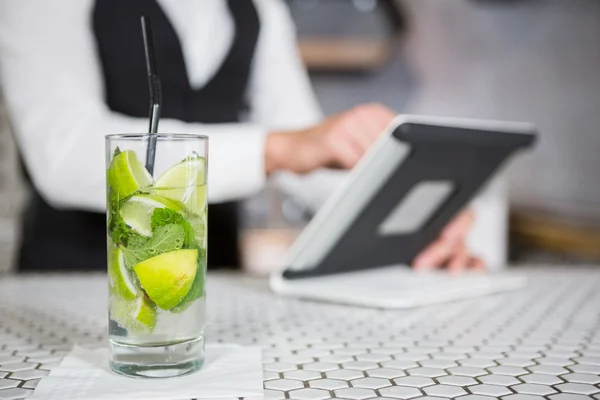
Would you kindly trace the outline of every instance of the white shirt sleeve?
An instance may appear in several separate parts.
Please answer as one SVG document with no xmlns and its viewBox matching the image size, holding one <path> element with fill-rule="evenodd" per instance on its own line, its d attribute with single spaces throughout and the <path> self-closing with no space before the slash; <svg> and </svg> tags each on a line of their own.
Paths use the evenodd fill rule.
<svg viewBox="0 0 600 400">
<path fill-rule="evenodd" d="M 101 211 L 105 209 L 105 185 L 104 134 L 125 132 L 146 132 L 148 121 L 144 118 L 134 118 L 110 111 L 104 102 L 103 80 L 91 25 L 93 0 L 63 0 L 56 2 L 41 0 L 3 0 L 0 4 L 0 80 L 20 150 L 35 185 L 45 199 L 55 207 Z M 208 135 L 210 139 L 209 170 L 209 198 L 212 203 L 245 197 L 260 189 L 265 182 L 264 167 L 264 148 L 265 130 L 254 123 L 207 125 L 162 119 L 159 128 L 161 132 L 195 133 Z"/>
<path fill-rule="evenodd" d="M 253 74 L 251 78 L 250 95 L 252 107 L 251 119 L 272 130 L 302 129 L 319 123 L 323 116 L 304 65 L 299 54 L 294 24 L 286 5 L 280 0 L 255 0 L 261 21 L 261 30 L 259 43 L 255 57 Z M 293 196 L 299 204 L 311 211 L 318 209 L 347 175 L 347 171 L 337 171 L 321 169 L 309 174 L 299 175 L 289 172 L 277 172 L 273 177 L 278 186 L 285 192 Z"/>
</svg>

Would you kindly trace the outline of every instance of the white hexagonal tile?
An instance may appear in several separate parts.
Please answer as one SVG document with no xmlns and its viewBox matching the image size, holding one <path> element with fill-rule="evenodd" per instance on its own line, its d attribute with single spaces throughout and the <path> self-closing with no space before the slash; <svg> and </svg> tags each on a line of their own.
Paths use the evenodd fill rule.
<svg viewBox="0 0 600 400">
<path fill-rule="evenodd" d="M 285 399 L 285 393 L 281 391 L 277 390 L 274 390 L 266 389 L 264 390 L 263 391 L 265 400 L 278 400 Z"/>
<path fill-rule="evenodd" d="M 514 376 L 518 376 L 523 375 L 529 373 L 524 369 L 519 367 L 505 366 L 497 366 L 499 367 L 495 367 L 489 368 L 489 371 L 494 374 L 505 375 Z"/>
<path fill-rule="evenodd" d="M 506 375 L 501 375 L 489 374 L 491 375 L 486 375 L 478 377 L 478 379 L 481 383 L 494 385 L 509 386 L 520 383 L 520 381 L 514 377 Z"/>
<path fill-rule="evenodd" d="M 263 371 L 263 381 L 267 381 L 280 378 L 280 374 L 276 372 L 270 371 Z"/>
<path fill-rule="evenodd" d="M 574 364 L 573 360 L 562 358 L 546 357 L 536 358 L 535 360 L 538 364 L 543 365 L 549 365 L 563 367 L 568 366 Z"/>
<path fill-rule="evenodd" d="M 597 388 L 591 385 L 576 383 L 566 383 L 560 384 L 555 386 L 556 389 L 562 392 L 569 393 L 579 394 L 584 395 L 589 395 L 600 392 L 600 389 Z"/>
<path fill-rule="evenodd" d="M 470 358 L 479 359 L 498 360 L 506 357 L 505 355 L 501 353 L 492 352 L 476 351 L 478 352 L 473 352 L 469 353 Z"/>
<path fill-rule="evenodd" d="M 513 394 L 506 396 L 502 397 L 503 400 L 542 400 L 545 398 L 540 396 L 535 395 L 521 394 Z M 465 399 L 461 398 L 461 400 Z"/>
<path fill-rule="evenodd" d="M 318 371 L 300 370 L 294 370 L 296 371 L 292 371 L 284 372 L 283 375 L 285 378 L 294 379 L 305 381 L 308 381 L 314 379 L 318 379 L 322 377 L 321 373 L 317 372 Z"/>
<path fill-rule="evenodd" d="M 459 360 L 458 363 L 463 366 L 475 367 L 480 368 L 487 368 L 492 367 L 498 365 L 494 360 L 479 358 L 466 358 L 468 359 Z"/>
<path fill-rule="evenodd" d="M 266 381 L 264 384 L 265 389 L 269 389 L 285 391 L 296 389 L 304 388 L 304 384 L 302 381 L 289 379 L 277 379 L 275 380 Z"/>
<path fill-rule="evenodd" d="M 600 357 L 580 357 L 575 359 L 579 364 L 586 364 L 600 366 Z"/>
<path fill-rule="evenodd" d="M 372 389 L 378 389 L 393 385 L 389 379 L 367 377 L 369 378 L 361 378 L 351 381 L 353 387 Z"/>
<path fill-rule="evenodd" d="M 323 400 L 331 398 L 329 392 L 324 390 L 311 388 L 306 388 L 302 389 L 294 390 L 289 392 L 290 399 L 307 400 Z"/>
<path fill-rule="evenodd" d="M 426 353 L 416 353 L 413 351 L 410 352 L 402 353 L 394 355 L 394 359 L 399 360 L 411 361 L 413 362 L 422 361 L 432 358 Z"/>
<path fill-rule="evenodd" d="M 392 359 L 392 357 L 388 355 L 373 353 L 367 353 L 356 356 L 357 361 L 364 361 L 377 363 L 390 360 Z"/>
<path fill-rule="evenodd" d="M 406 372 L 412 376 L 420 376 L 432 378 L 448 375 L 444 370 L 440 369 L 432 368 L 420 367 L 418 368 L 410 369 Z"/>
<path fill-rule="evenodd" d="M 421 395 L 421 391 L 418 389 L 413 387 L 399 386 L 393 386 L 385 388 L 379 390 L 382 396 L 398 399 L 410 399 L 418 397 Z"/>
<path fill-rule="evenodd" d="M 367 349 L 347 348 L 339 348 L 341 349 L 337 349 L 333 350 L 333 354 L 343 355 L 356 356 L 367 353 Z"/>
<path fill-rule="evenodd" d="M 325 362 L 339 364 L 346 362 L 350 362 L 354 360 L 353 356 L 343 355 L 338 355 L 335 354 L 326 356 L 322 357 L 319 357 L 318 360 L 320 362 Z"/>
<path fill-rule="evenodd" d="M 423 389 L 428 395 L 444 397 L 448 398 L 452 398 L 468 394 L 465 390 L 461 388 L 456 386 L 439 384 L 438 385 L 428 386 Z"/>
<path fill-rule="evenodd" d="M 555 394 L 548 397 L 549 399 L 554 400 L 589 400 L 589 396 L 573 394 L 569 393 L 558 393 L 560 394 Z"/>
<path fill-rule="evenodd" d="M 444 352 L 440 352 L 442 353 L 436 353 L 431 355 L 433 359 L 447 360 L 454 361 L 465 359 L 467 358 L 466 352 L 464 353 Z"/>
<path fill-rule="evenodd" d="M 263 369 L 267 371 L 277 372 L 281 372 L 292 371 L 298 369 L 297 365 L 292 363 L 288 363 L 277 362 L 273 363 L 269 363 L 263 364 Z"/>
<path fill-rule="evenodd" d="M 455 362 L 450 360 L 442 359 L 429 359 L 418 362 L 422 368 L 423 367 L 429 368 L 446 369 L 452 367 L 458 366 L 459 365 Z"/>
<path fill-rule="evenodd" d="M 544 374 L 532 373 L 533 374 L 528 374 L 520 376 L 520 377 L 524 382 L 529 383 L 545 385 L 553 385 L 563 383 L 562 379 L 553 375 L 548 374 Z"/>
<path fill-rule="evenodd" d="M 403 370 L 411 368 L 417 368 L 419 364 L 416 364 L 416 362 L 405 360 L 394 360 L 390 361 L 386 361 L 379 363 L 384 367 L 396 369 Z"/>
<path fill-rule="evenodd" d="M 469 395 L 459 397 L 458 399 L 463 400 L 493 400 L 496 398 L 488 396 L 478 395 L 469 394 Z"/>
<path fill-rule="evenodd" d="M 403 386 L 409 386 L 414 387 L 421 388 L 435 384 L 435 383 L 432 379 L 424 377 L 410 376 L 406 376 L 408 377 L 403 377 L 392 380 L 396 385 Z"/>
<path fill-rule="evenodd" d="M 23 362 L 25 359 L 25 357 L 19 356 L 2 356 L 4 357 L 0 357 L 0 367 L 5 366 L 10 364 L 19 363 Z"/>
<path fill-rule="evenodd" d="M 282 356 L 278 357 L 278 361 L 281 362 L 296 364 L 301 364 L 313 362 L 315 361 L 314 357 L 303 355 L 292 354 L 290 355 Z"/>
<path fill-rule="evenodd" d="M 314 348 L 306 348 L 308 349 L 303 349 L 296 351 L 297 355 L 312 357 L 317 357 L 315 358 L 326 356 L 332 354 L 331 350 L 326 349 Z"/>
<path fill-rule="evenodd" d="M 568 373 L 570 371 L 566 369 L 561 367 L 546 365 L 534 365 L 536 366 L 527 367 L 528 370 L 534 373 L 543 374 L 554 375 L 556 376 Z M 571 366 L 570 369 L 572 369 L 578 366 Z"/>
<path fill-rule="evenodd" d="M 360 400 L 372 398 L 377 396 L 374 390 L 361 388 L 345 388 L 347 389 L 342 389 L 334 391 L 334 392 L 337 397 L 354 400 Z"/>
<path fill-rule="evenodd" d="M 382 347 L 371 348 L 371 353 L 377 354 L 381 354 L 390 355 L 397 354 L 403 352 L 404 352 L 404 348 L 400 347 L 397 347 L 386 346 Z"/>
<path fill-rule="evenodd" d="M 1 372 L 2 371 L 9 372 L 16 372 L 28 370 L 33 369 L 39 365 L 37 363 L 21 362 L 22 363 L 7 364 L 0 367 Z"/>
<path fill-rule="evenodd" d="M 29 389 L 19 388 L 11 388 L 13 389 L 8 389 L 0 391 L 0 400 L 19 400 L 27 397 L 31 395 L 33 391 Z"/>
<path fill-rule="evenodd" d="M 308 370 L 310 370 L 320 372 L 325 372 L 334 370 L 339 369 L 339 365 L 332 363 L 318 362 L 315 362 L 311 363 L 303 364 L 303 369 Z"/>
<path fill-rule="evenodd" d="M 568 359 L 579 357 L 581 355 L 577 352 L 572 351 L 556 350 L 547 350 L 543 352 L 543 356 L 551 358 L 555 358 Z M 538 358 L 541 356 L 533 356 L 529 358 Z"/>
<path fill-rule="evenodd" d="M 354 379 L 360 378 L 365 376 L 363 372 L 358 370 L 353 370 L 339 369 L 341 370 L 330 371 L 325 373 L 325 374 L 328 378 L 345 380 L 348 381 Z"/>
<path fill-rule="evenodd" d="M 19 382 L 15 380 L 7 379 L 0 379 L 0 390 L 16 387 L 19 385 Z"/>
<path fill-rule="evenodd" d="M 342 365 L 344 369 L 353 369 L 363 371 L 371 369 L 374 369 L 379 367 L 377 363 L 372 362 L 360 361 L 353 361 L 351 362 L 344 363 L 340 364 Z"/>
<path fill-rule="evenodd" d="M 318 380 L 313 380 L 309 382 L 309 387 L 314 388 L 328 390 L 333 390 L 345 388 L 349 387 L 348 383 L 344 380 L 332 379 L 316 379 Z"/>
<path fill-rule="evenodd" d="M 39 383 L 41 379 L 32 379 L 34 380 L 29 380 L 22 385 L 23 388 L 30 389 L 35 389 Z"/>
<path fill-rule="evenodd" d="M 542 354 L 541 352 L 537 351 L 525 351 L 521 350 L 523 351 L 515 351 L 507 353 L 508 357 L 509 358 L 524 359 L 529 360 L 547 355 L 546 353 Z"/>
<path fill-rule="evenodd" d="M 535 395 L 543 396 L 551 394 L 556 393 L 556 390 L 549 386 L 536 384 L 525 383 L 527 384 L 523 384 L 515 385 L 511 387 L 512 389 L 519 393 Z"/>
<path fill-rule="evenodd" d="M 570 371 L 578 373 L 584 373 L 591 374 L 600 375 L 600 366 L 583 364 L 579 364 L 577 365 L 573 365 L 568 367 Z"/>
<path fill-rule="evenodd" d="M 48 375 L 49 371 L 42 370 L 36 369 L 32 369 L 34 370 L 29 370 L 18 372 L 12 373 L 10 378 L 12 379 L 27 380 L 35 379 L 39 379 L 47 375 Z"/>
<path fill-rule="evenodd" d="M 511 394 L 511 391 L 507 388 L 502 386 L 485 384 L 480 384 L 478 385 L 470 386 L 469 389 L 471 393 L 476 394 L 490 396 L 498 398 L 498 397 L 506 395 Z"/>
<path fill-rule="evenodd" d="M 455 375 L 451 375 L 438 378 L 438 382 L 442 384 L 458 386 L 464 387 L 476 384 L 478 383 L 476 380 L 470 377 Z"/>
<path fill-rule="evenodd" d="M 475 377 L 487 374 L 487 373 L 484 369 L 476 367 L 458 366 L 460 367 L 453 367 L 448 369 L 448 372 L 452 374 L 453 375 L 459 375 L 471 377 Z"/>
<path fill-rule="evenodd" d="M 497 361 L 499 365 L 518 367 L 526 367 L 530 366 L 535 365 L 535 362 L 530 359 L 516 358 L 504 358 L 506 359 L 501 359 Z"/>
<path fill-rule="evenodd" d="M 406 376 L 406 374 L 403 370 L 388 368 L 379 368 L 366 371 L 366 374 L 371 377 L 391 379 Z"/>
<path fill-rule="evenodd" d="M 594 385 L 600 383 L 600 376 L 591 374 L 571 373 L 570 374 L 562 375 L 561 378 L 568 382 L 579 383 Z"/>
</svg>

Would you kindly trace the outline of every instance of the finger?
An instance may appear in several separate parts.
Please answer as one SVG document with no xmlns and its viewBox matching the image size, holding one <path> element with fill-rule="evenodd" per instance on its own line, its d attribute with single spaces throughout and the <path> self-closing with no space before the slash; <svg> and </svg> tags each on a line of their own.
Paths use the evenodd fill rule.
<svg viewBox="0 0 600 400">
<path fill-rule="evenodd" d="M 332 137 L 331 147 L 335 166 L 341 166 L 342 168 L 349 169 L 353 167 L 359 161 L 363 154 L 362 149 L 358 146 L 349 138 L 342 135 Z"/>
<path fill-rule="evenodd" d="M 442 267 L 448 260 L 455 251 L 457 244 L 447 240 L 438 240 L 429 246 L 421 253 L 417 257 L 414 261 L 413 264 L 416 269 L 429 269 Z"/>
<path fill-rule="evenodd" d="M 369 128 L 366 124 L 366 121 L 362 120 L 358 117 L 352 113 L 344 120 L 344 128 L 347 132 L 350 138 L 360 150 L 363 154 L 370 148 L 374 141 L 369 134 Z"/>
<path fill-rule="evenodd" d="M 384 131 L 393 119 L 395 118 L 396 114 L 387 107 L 377 104 L 370 104 L 366 105 L 360 106 L 355 109 L 355 114 L 363 121 L 366 126 L 366 134 L 370 137 L 372 141 L 376 140 Z"/>
<path fill-rule="evenodd" d="M 460 214 L 451 222 L 446 227 L 442 232 L 441 237 L 448 240 L 458 241 L 462 241 L 468 233 L 474 221 L 474 215 L 473 211 L 469 209 L 465 211 Z"/>
<path fill-rule="evenodd" d="M 448 270 L 456 272 L 459 271 L 464 270 L 468 268 L 470 259 L 468 251 L 466 250 L 464 246 L 459 246 L 456 251 L 452 256 L 448 264 Z"/>
<path fill-rule="evenodd" d="M 471 256 L 467 262 L 467 265 L 469 269 L 478 270 L 485 270 L 485 262 L 481 259 L 480 258 Z"/>
</svg>

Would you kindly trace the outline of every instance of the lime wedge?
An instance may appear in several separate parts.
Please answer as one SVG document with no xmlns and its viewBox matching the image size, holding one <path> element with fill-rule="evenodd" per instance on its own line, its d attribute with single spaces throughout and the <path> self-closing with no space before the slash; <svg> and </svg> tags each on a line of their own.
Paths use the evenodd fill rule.
<svg viewBox="0 0 600 400">
<path fill-rule="evenodd" d="M 168 252 L 145 260 L 135 265 L 134 270 L 142 286 L 150 299 L 159 307 L 165 310 L 169 310 L 182 301 L 189 291 L 196 276 L 198 254 L 198 250 L 194 249 L 186 249 Z"/>
<path fill-rule="evenodd" d="M 180 163 L 175 165 L 163 173 L 156 181 L 153 188 L 153 193 L 183 203 L 189 212 L 200 215 L 206 205 L 207 196 L 206 181 L 206 163 L 205 159 L 201 157 L 187 159 Z"/>
<path fill-rule="evenodd" d="M 110 250 L 108 268 L 109 286 L 113 294 L 125 299 L 134 299 L 140 292 L 136 279 L 132 272 L 129 271 L 126 266 L 124 254 L 121 248 L 115 247 Z"/>
<path fill-rule="evenodd" d="M 137 233 L 148 238 L 152 235 L 151 222 L 152 215 L 155 209 L 160 208 L 167 208 L 179 213 L 184 211 L 183 206 L 170 199 L 164 198 L 158 196 L 146 195 L 135 195 L 128 199 L 121 207 L 119 212 L 124 222 L 133 230 Z"/>
<path fill-rule="evenodd" d="M 192 305 L 194 301 L 203 296 L 205 291 L 206 260 L 206 250 L 201 248 L 199 251 L 198 263 L 196 276 L 190 289 L 186 296 L 182 299 L 183 300 L 169 311 L 176 313 L 181 313 L 188 309 Z"/>
<path fill-rule="evenodd" d="M 114 157 L 108 169 L 107 178 L 108 184 L 118 199 L 124 199 L 142 188 L 152 186 L 152 177 L 145 168 L 143 164 L 139 161 L 134 151 L 127 150 L 120 153 Z"/>
<path fill-rule="evenodd" d="M 132 300 L 116 298 L 112 298 L 110 304 L 110 317 L 122 327 L 133 333 L 142 334 L 148 334 L 153 331 L 156 324 L 157 314 L 155 305 L 142 295 Z"/>
</svg>

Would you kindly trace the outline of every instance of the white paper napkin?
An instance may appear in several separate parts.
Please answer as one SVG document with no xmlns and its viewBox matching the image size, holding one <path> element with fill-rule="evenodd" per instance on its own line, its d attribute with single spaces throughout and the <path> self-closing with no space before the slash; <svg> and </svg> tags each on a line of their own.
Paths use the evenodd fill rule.
<svg viewBox="0 0 600 400">
<path fill-rule="evenodd" d="M 260 347 L 245 347 L 234 345 L 208 345 L 206 351 L 207 357 L 203 368 L 198 372 L 187 376 L 161 379 L 133 379 L 114 374 L 108 367 L 108 352 L 106 348 L 91 350 L 76 346 L 48 376 L 42 379 L 30 399 L 59 400 L 133 400 L 138 399 L 161 400 L 207 399 L 263 398 L 263 377 Z"/>
</svg>

